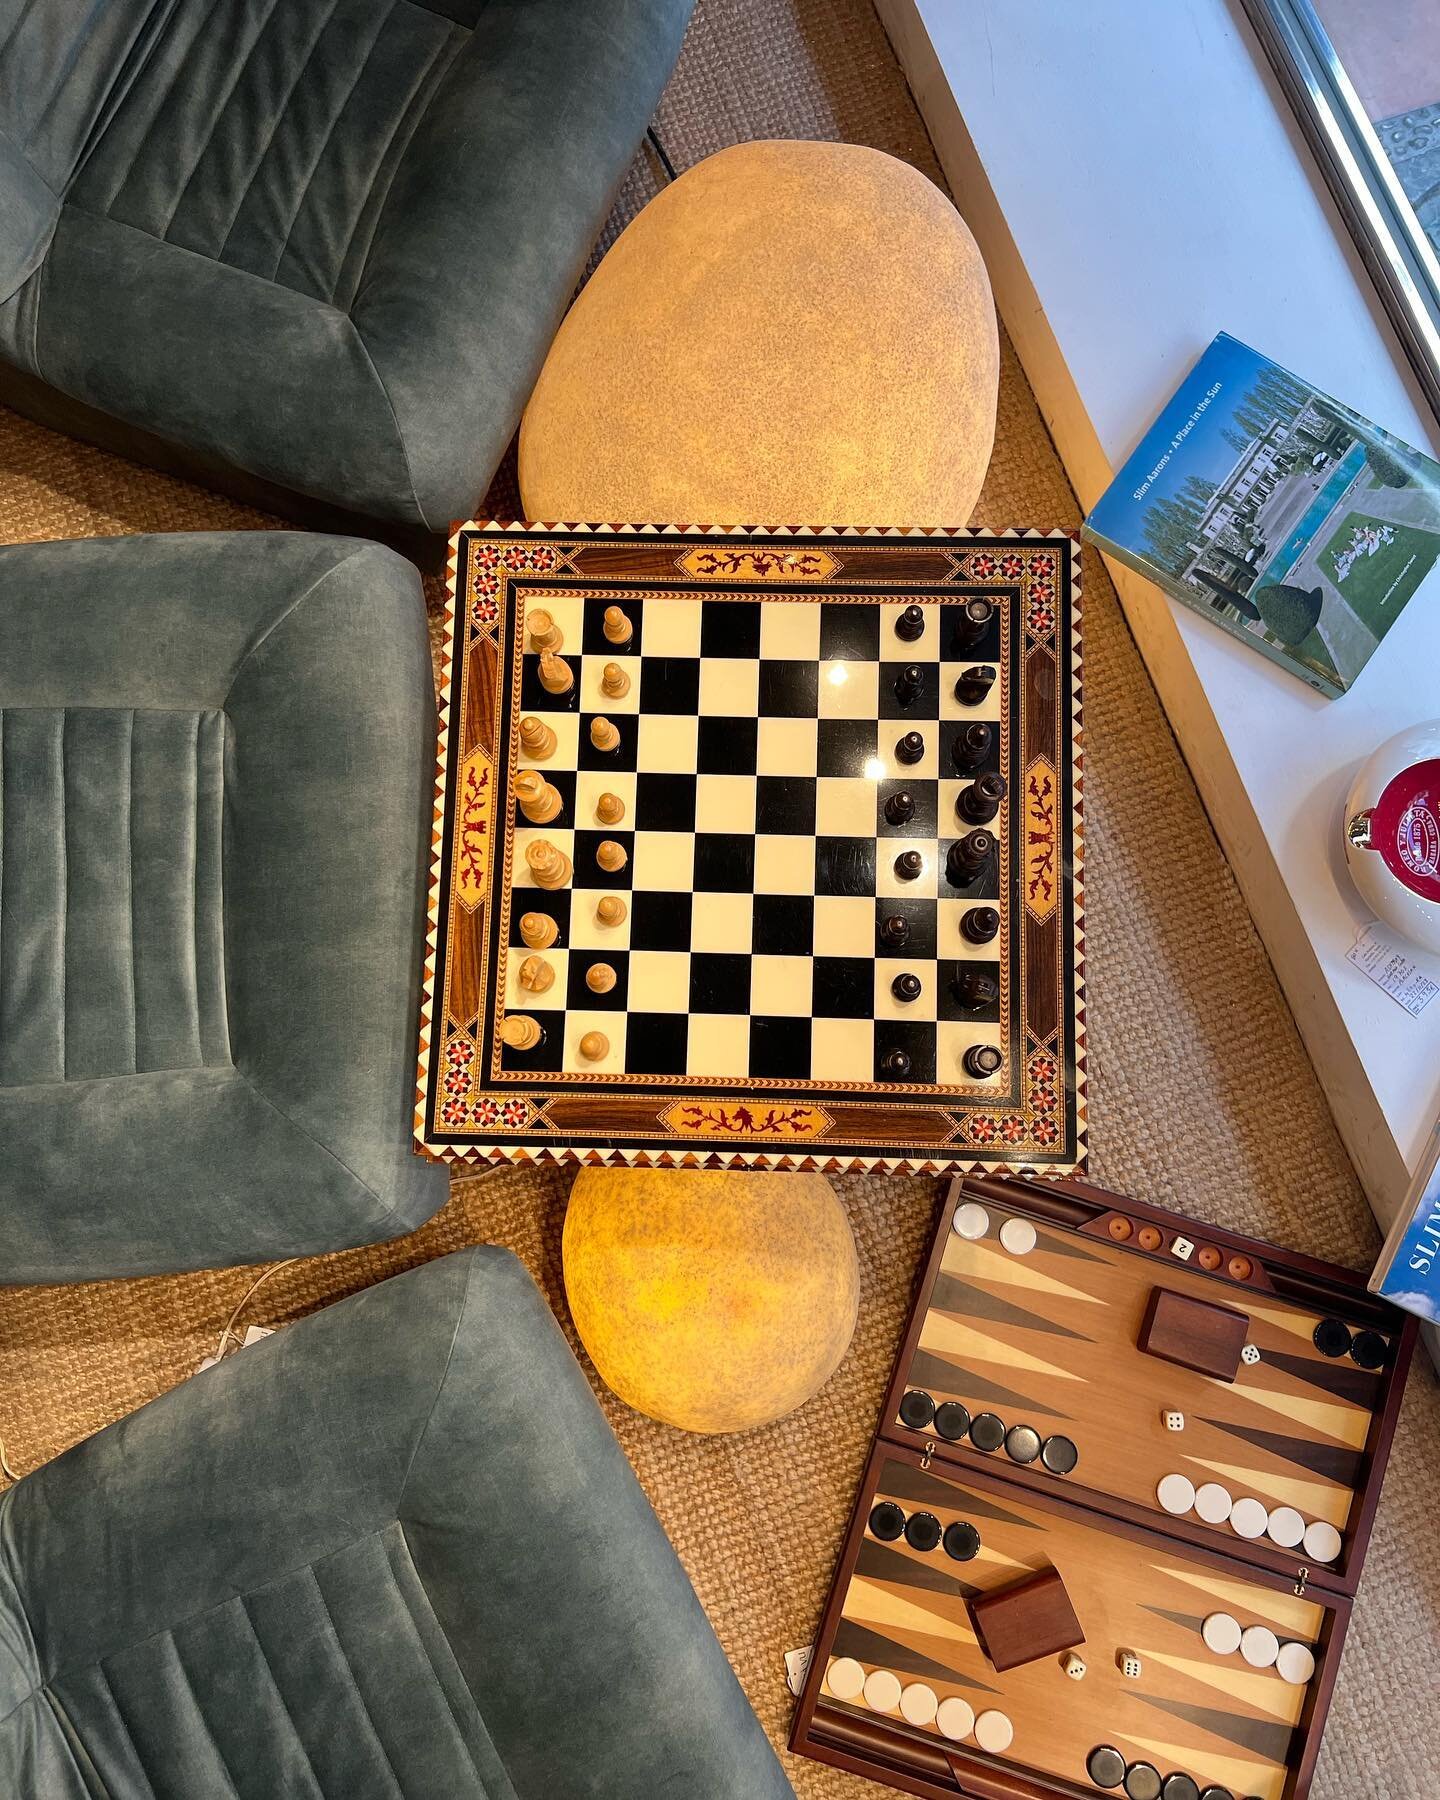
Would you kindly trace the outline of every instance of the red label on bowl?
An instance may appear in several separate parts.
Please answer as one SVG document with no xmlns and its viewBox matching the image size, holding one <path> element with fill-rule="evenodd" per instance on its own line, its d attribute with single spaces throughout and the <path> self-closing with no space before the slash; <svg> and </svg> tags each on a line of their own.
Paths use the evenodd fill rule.
<svg viewBox="0 0 1440 1800">
<path fill-rule="evenodd" d="M 1403 770 L 1389 782 L 1372 814 L 1370 845 L 1381 855 L 1388 869 L 1404 886 L 1428 900 L 1440 903 L 1440 759 L 1428 759 Z"/>
</svg>

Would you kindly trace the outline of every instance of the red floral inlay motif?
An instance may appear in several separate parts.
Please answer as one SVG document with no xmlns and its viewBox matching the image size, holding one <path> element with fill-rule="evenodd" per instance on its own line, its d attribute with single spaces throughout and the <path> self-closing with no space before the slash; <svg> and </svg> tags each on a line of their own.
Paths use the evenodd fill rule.
<svg viewBox="0 0 1440 1800">
<path fill-rule="evenodd" d="M 462 1038 L 452 1038 L 446 1047 L 446 1059 L 452 1066 L 465 1067 L 474 1059 L 474 1048 L 469 1040 Z"/>
<path fill-rule="evenodd" d="M 485 625 L 493 623 L 498 617 L 499 610 L 496 598 L 488 594 L 476 598 L 472 605 L 472 617 L 475 623 Z"/>
<path fill-rule="evenodd" d="M 986 1144 L 993 1142 L 997 1135 L 999 1128 L 996 1120 L 986 1115 L 976 1115 L 969 1120 L 968 1127 L 969 1136 L 976 1142 Z"/>
<path fill-rule="evenodd" d="M 1043 908 L 1054 896 L 1057 839 L 1054 783 L 1049 769 L 1037 768 L 1026 779 L 1025 829 L 1027 842 L 1026 873 L 1027 898 L 1032 905 Z"/>
<path fill-rule="evenodd" d="M 985 579 L 995 575 L 997 568 L 996 560 L 987 553 L 978 553 L 970 558 L 970 574 L 976 578 Z"/>
<path fill-rule="evenodd" d="M 1055 618 L 1053 612 L 1048 607 L 1032 604 L 1027 613 L 1027 626 L 1032 635 L 1038 638 L 1044 638 L 1054 630 Z"/>
<path fill-rule="evenodd" d="M 492 597 L 498 594 L 499 586 L 499 578 L 492 574 L 476 574 L 472 580 L 472 590 L 477 603 L 483 598 Z"/>
<path fill-rule="evenodd" d="M 1031 582 L 1029 591 L 1032 599 L 1047 604 L 1054 600 L 1054 586 L 1051 581 L 1043 579 L 1036 579 Z"/>
<path fill-rule="evenodd" d="M 511 1098 L 504 1103 L 500 1110 L 501 1121 L 508 1127 L 514 1129 L 524 1125 L 529 1115 L 529 1107 L 527 1102 L 518 1098 Z"/>
<path fill-rule="evenodd" d="M 494 543 L 483 543 L 472 547 L 472 566 L 483 569 L 493 569 L 499 566 L 501 555 L 500 549 Z"/>
<path fill-rule="evenodd" d="M 1053 1086 L 1041 1083 L 1032 1087 L 1029 1098 L 1031 1106 L 1038 1112 L 1047 1113 L 1055 1109 L 1057 1102 L 1057 1093 Z"/>
<path fill-rule="evenodd" d="M 449 1098 L 442 1104 L 440 1115 L 442 1123 L 453 1128 L 458 1128 L 466 1124 L 467 1108 L 464 1100 Z"/>
<path fill-rule="evenodd" d="M 447 1094 L 463 1096 L 467 1092 L 470 1085 L 470 1076 L 468 1070 L 461 1068 L 453 1068 L 446 1074 L 443 1085 Z"/>
<path fill-rule="evenodd" d="M 474 1124 L 481 1127 L 492 1127 L 500 1121 L 500 1106 L 493 1097 L 483 1096 L 475 1101 L 472 1111 Z"/>
<path fill-rule="evenodd" d="M 1032 1081 L 1040 1083 L 1053 1083 L 1058 1073 L 1058 1066 L 1054 1057 L 1047 1052 L 1041 1051 L 1034 1054 L 1029 1060 L 1028 1071 Z"/>
<path fill-rule="evenodd" d="M 488 762 L 470 765 L 464 772 L 457 814 L 459 837 L 457 864 L 457 878 L 463 889 L 480 890 L 485 880 L 487 839 L 489 830 L 488 799 L 491 771 Z"/>
<path fill-rule="evenodd" d="M 1001 1120 L 999 1127 L 1001 1137 L 1008 1144 L 1013 1145 L 1018 1143 L 1024 1138 L 1026 1131 L 1026 1123 L 1022 1116 L 1011 1114 Z"/>
<path fill-rule="evenodd" d="M 1049 1147 L 1059 1140 L 1059 1127 L 1053 1119 L 1041 1118 L 1034 1121 L 1032 1127 L 1032 1138 L 1037 1145 Z"/>
<path fill-rule="evenodd" d="M 1034 553 L 1028 559 L 1029 566 L 1032 576 L 1043 578 L 1053 577 L 1055 570 L 1055 561 L 1053 556 L 1047 553 Z"/>
<path fill-rule="evenodd" d="M 1001 558 L 999 566 L 1000 572 L 1003 577 L 1010 580 L 1019 579 L 1024 566 L 1022 558 L 1012 552 Z"/>
<path fill-rule="evenodd" d="M 558 560 L 553 547 L 541 544 L 531 548 L 529 554 L 529 565 L 537 571 L 548 571 L 555 568 Z"/>
</svg>

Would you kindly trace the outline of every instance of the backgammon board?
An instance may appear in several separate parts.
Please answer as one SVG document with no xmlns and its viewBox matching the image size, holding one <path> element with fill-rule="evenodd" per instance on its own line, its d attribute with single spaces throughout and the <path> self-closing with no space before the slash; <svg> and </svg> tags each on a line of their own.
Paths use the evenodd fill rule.
<svg viewBox="0 0 1440 1800">
<path fill-rule="evenodd" d="M 1367 1294 L 1358 1276 L 1069 1181 L 1045 1183 L 990 1176 L 954 1183 L 887 1396 L 794 1724 L 792 1748 L 914 1794 L 947 1799 L 1300 1800 L 1307 1793 L 1378 1497 L 1416 1322 Z"/>
<path fill-rule="evenodd" d="M 712 531 L 706 529 L 468 524 L 452 540 L 416 1138 L 427 1153 L 450 1158 L 565 1158 L 695 1166 L 1075 1169 L 1084 1163 L 1085 1121 L 1077 544 L 1066 532 Z"/>
</svg>

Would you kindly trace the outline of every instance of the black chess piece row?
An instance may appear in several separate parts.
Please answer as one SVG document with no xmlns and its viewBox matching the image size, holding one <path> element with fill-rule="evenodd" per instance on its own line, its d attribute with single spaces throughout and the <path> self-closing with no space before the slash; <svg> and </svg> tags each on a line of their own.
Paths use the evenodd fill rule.
<svg viewBox="0 0 1440 1800">
<path fill-rule="evenodd" d="M 953 649 L 962 651 L 973 647 L 986 633 L 995 615 L 995 602 L 982 596 L 970 596 L 959 607 L 943 609 L 942 618 L 951 621 Z M 915 642 L 923 635 L 925 624 L 925 611 L 920 605 L 909 605 L 895 619 L 895 636 L 903 642 Z"/>
<path fill-rule="evenodd" d="M 990 755 L 994 742 L 994 727 L 987 722 L 975 721 L 966 726 L 952 739 L 951 754 L 956 773 L 973 775 Z M 993 817 L 1005 792 L 1003 779 L 996 774 L 978 777 L 973 786 L 980 788 L 983 798 L 978 796 L 970 803 L 978 808 L 989 805 L 989 811 L 982 816 L 973 816 L 973 822 L 982 823 Z M 913 767 L 924 758 L 926 747 L 924 735 L 916 729 L 902 735 L 895 744 L 895 760 L 903 766 Z M 1000 782 L 998 793 L 994 793 L 993 785 Z"/>
<path fill-rule="evenodd" d="M 996 678 L 997 671 L 993 665 L 975 665 L 963 671 L 954 684 L 953 692 L 957 703 L 967 706 L 978 706 L 987 696 Z M 908 707 L 920 697 L 924 683 L 924 671 L 920 665 L 905 665 L 894 681 L 894 696 L 901 706 Z"/>
</svg>

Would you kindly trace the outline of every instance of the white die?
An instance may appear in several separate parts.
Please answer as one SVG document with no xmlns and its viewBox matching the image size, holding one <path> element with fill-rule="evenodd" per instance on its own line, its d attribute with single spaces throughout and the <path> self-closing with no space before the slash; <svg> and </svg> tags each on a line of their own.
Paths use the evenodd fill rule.
<svg viewBox="0 0 1440 1800">
<path fill-rule="evenodd" d="M 1170 1247 L 1172 1255 L 1183 1261 L 1188 1261 L 1194 1253 L 1196 1247 L 1192 1241 L 1182 1236 L 1177 1235 L 1173 1240 Z"/>
<path fill-rule="evenodd" d="M 1082 1680 L 1086 1673 L 1086 1664 L 1080 1656 L 1072 1651 L 1066 1654 L 1063 1660 L 1062 1666 L 1066 1675 L 1073 1680 Z"/>
<path fill-rule="evenodd" d="M 1118 1663 L 1122 1673 L 1127 1679 L 1138 1679 L 1142 1672 L 1142 1662 L 1138 1655 L 1128 1650 L 1121 1650 L 1118 1656 Z"/>
<path fill-rule="evenodd" d="M 1261 1353 L 1257 1345 L 1246 1343 L 1241 1352 L 1241 1361 L 1248 1365 L 1257 1364 L 1261 1359 Z"/>
<path fill-rule="evenodd" d="M 1163 1422 L 1166 1429 L 1173 1432 L 1178 1432 L 1185 1429 L 1185 1418 L 1183 1413 L 1177 1410 L 1166 1409 L 1162 1413 Z"/>
</svg>

